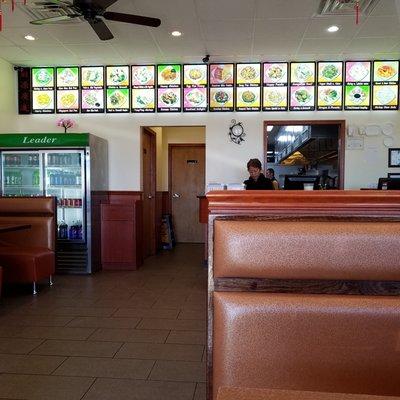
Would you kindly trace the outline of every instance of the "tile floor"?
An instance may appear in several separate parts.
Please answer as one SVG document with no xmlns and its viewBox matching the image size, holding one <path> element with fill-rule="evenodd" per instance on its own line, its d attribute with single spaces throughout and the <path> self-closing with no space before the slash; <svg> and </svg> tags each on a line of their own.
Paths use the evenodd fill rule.
<svg viewBox="0 0 400 400">
<path fill-rule="evenodd" d="M 26 291 L 17 295 L 6 295 L 0 302 L 0 399 L 67 400 L 205 400 L 206 293 L 207 281 L 207 270 L 202 266 L 203 245 L 181 244 L 172 251 L 148 258 L 145 263 L 138 271 L 120 272 L 102 272 L 89 276 L 55 276 L 55 285 L 51 288 L 42 285 L 38 296 L 33 297 Z"/>
</svg>

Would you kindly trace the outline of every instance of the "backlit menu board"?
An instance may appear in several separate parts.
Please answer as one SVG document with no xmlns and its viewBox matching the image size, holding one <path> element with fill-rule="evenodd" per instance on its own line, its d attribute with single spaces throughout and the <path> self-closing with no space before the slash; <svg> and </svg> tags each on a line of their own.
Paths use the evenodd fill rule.
<svg viewBox="0 0 400 400">
<path fill-rule="evenodd" d="M 155 112 L 155 65 L 132 65 L 131 75 L 132 89 L 131 88 L 132 104 L 132 112 L 138 113 L 142 113 Z"/>
<path fill-rule="evenodd" d="M 213 112 L 216 111 L 234 111 L 234 64 L 230 63 L 224 63 L 220 64 L 209 64 L 209 77 L 210 81 L 209 88 L 209 111 Z"/>
<path fill-rule="evenodd" d="M 345 63 L 345 71 L 346 77 L 344 110 L 370 110 L 371 84 L 371 62 L 367 61 L 349 61 Z"/>
<path fill-rule="evenodd" d="M 81 97 L 81 113 L 104 113 L 104 67 L 97 67 L 81 67 L 81 86 L 82 90 Z"/>
<path fill-rule="evenodd" d="M 373 66 L 373 84 L 372 107 L 373 110 L 397 110 L 399 107 L 399 61 L 374 61 Z"/>
<path fill-rule="evenodd" d="M 292 62 L 290 65 L 290 111 L 311 111 L 315 110 L 315 62 Z"/>
<path fill-rule="evenodd" d="M 263 111 L 288 111 L 288 63 L 263 63 Z"/>
<path fill-rule="evenodd" d="M 260 63 L 236 63 L 236 111 L 260 111 L 261 107 L 261 67 Z"/>
<path fill-rule="evenodd" d="M 56 98 L 57 108 L 56 106 L 57 113 L 79 113 L 79 67 L 56 67 Z"/>
<path fill-rule="evenodd" d="M 55 112 L 55 103 L 54 88 L 55 84 L 54 73 L 54 68 L 50 67 L 36 67 L 31 69 L 32 95 L 32 113 L 37 114 L 46 114 Z"/>
<path fill-rule="evenodd" d="M 106 112 L 111 113 L 129 113 L 130 109 L 129 89 L 130 83 L 129 74 L 130 66 L 106 66 Z"/>
<path fill-rule="evenodd" d="M 183 66 L 183 73 L 184 77 L 183 84 L 183 112 L 202 112 L 207 111 L 207 95 L 208 73 L 208 69 L 206 64 L 189 64 Z"/>
<path fill-rule="evenodd" d="M 179 112 L 182 110 L 181 103 L 181 65 L 175 64 L 166 64 L 164 65 L 157 65 L 157 99 L 158 97 L 157 108 L 157 112 Z"/>
<path fill-rule="evenodd" d="M 342 110 L 343 104 L 342 88 L 343 80 L 343 62 L 318 62 L 317 71 L 318 75 L 317 98 L 317 110 Z"/>
</svg>

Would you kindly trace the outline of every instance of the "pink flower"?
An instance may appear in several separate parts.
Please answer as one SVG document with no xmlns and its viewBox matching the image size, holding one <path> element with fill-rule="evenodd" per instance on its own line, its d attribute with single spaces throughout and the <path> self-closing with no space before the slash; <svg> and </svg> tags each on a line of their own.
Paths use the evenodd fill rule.
<svg viewBox="0 0 400 400">
<path fill-rule="evenodd" d="M 66 130 L 73 127 L 74 125 L 74 121 L 72 119 L 62 118 L 57 122 L 57 126 L 65 128 L 64 129 L 66 133 Z"/>
</svg>

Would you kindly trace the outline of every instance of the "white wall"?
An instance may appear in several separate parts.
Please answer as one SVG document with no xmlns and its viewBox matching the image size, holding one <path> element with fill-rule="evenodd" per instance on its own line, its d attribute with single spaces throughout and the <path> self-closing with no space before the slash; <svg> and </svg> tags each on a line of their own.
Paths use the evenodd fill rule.
<svg viewBox="0 0 400 400">
<path fill-rule="evenodd" d="M 206 131 L 206 158 L 207 162 L 206 181 L 223 182 L 241 182 L 247 177 L 246 164 L 248 159 L 256 157 L 262 159 L 263 153 L 263 120 L 345 119 L 348 124 L 357 125 L 392 122 L 395 126 L 395 141 L 393 147 L 400 147 L 400 115 L 398 111 L 384 112 L 373 111 L 361 112 L 297 112 L 269 113 L 206 113 L 149 114 L 91 115 L 78 114 L 71 116 L 78 124 L 71 132 L 89 132 L 107 139 L 109 144 L 109 166 L 110 190 L 141 190 L 140 137 L 140 126 L 204 126 Z M 61 115 L 38 115 L 18 116 L 13 84 L 9 84 L 16 76 L 10 65 L 0 61 L 0 87 L 6 87 L 6 95 L 0 90 L 0 132 L 56 132 L 61 130 L 55 124 Z M 389 170 L 387 166 L 387 148 L 382 145 L 383 137 L 366 138 L 364 150 L 346 151 L 345 174 L 345 188 L 361 188 L 377 182 L 378 177 L 385 176 Z M 230 143 L 228 136 L 228 129 L 233 119 L 243 122 L 246 134 L 245 142 L 240 145 Z M 399 169 L 391 169 L 392 172 L 400 172 Z"/>
</svg>

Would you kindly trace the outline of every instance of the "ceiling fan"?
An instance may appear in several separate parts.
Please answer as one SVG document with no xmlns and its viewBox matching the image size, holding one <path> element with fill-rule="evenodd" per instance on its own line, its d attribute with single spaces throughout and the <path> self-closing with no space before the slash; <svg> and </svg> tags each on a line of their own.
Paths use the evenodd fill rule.
<svg viewBox="0 0 400 400">
<path fill-rule="evenodd" d="M 108 40 L 113 39 L 113 35 L 105 23 L 103 19 L 133 24 L 137 24 L 152 27 L 158 27 L 161 23 L 160 19 L 130 14 L 106 11 L 106 9 L 119 0 L 73 0 L 70 2 L 63 0 L 48 0 L 46 1 L 38 1 L 34 3 L 37 6 L 42 7 L 49 11 L 60 14 L 53 17 L 31 21 L 30 23 L 36 25 L 41 25 L 54 23 L 63 21 L 67 21 L 76 18 L 83 18 L 88 22 L 101 40 Z"/>
</svg>

